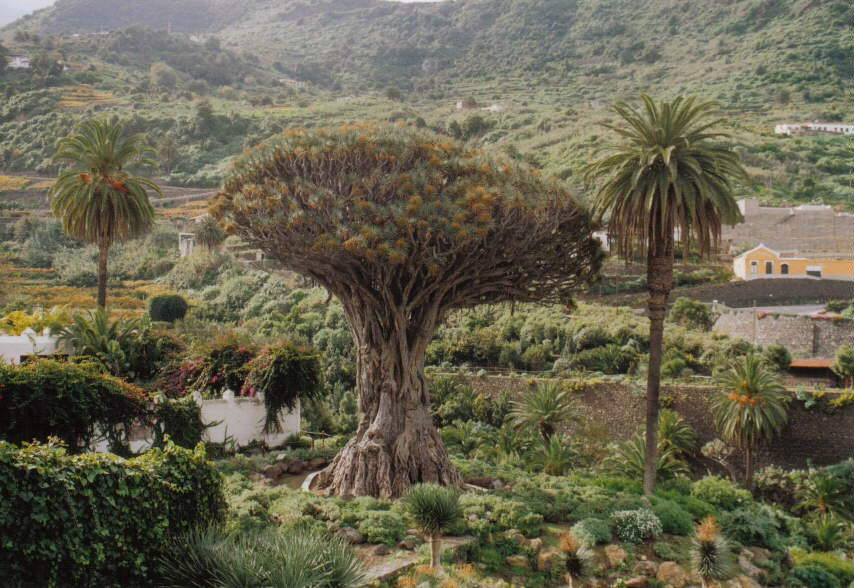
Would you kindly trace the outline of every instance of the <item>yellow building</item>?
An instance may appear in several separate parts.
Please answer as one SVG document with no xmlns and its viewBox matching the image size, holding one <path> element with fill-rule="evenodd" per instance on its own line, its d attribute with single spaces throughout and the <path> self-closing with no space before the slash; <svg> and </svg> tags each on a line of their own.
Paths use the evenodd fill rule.
<svg viewBox="0 0 854 588">
<path fill-rule="evenodd" d="M 783 278 L 790 277 L 797 278 L 810 277 L 843 280 L 854 280 L 854 257 L 846 258 L 841 255 L 833 257 L 816 255 L 808 257 L 798 256 L 797 254 L 787 255 L 761 244 L 756 247 L 736 257 L 733 261 L 733 271 L 737 277 L 747 280 L 761 278 Z"/>
</svg>

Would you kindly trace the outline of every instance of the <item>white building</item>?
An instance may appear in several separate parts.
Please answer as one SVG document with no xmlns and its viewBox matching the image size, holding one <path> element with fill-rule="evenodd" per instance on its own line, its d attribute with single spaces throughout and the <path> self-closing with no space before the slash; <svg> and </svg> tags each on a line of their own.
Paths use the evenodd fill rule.
<svg viewBox="0 0 854 588">
<path fill-rule="evenodd" d="M 14 364 L 20 363 L 22 357 L 33 356 L 47 356 L 62 352 L 61 347 L 56 338 L 50 335 L 50 329 L 45 329 L 41 335 L 30 329 L 25 329 L 21 335 L 7 335 L 0 332 L 0 358 L 5 361 Z"/>
<path fill-rule="evenodd" d="M 854 135 L 854 124 L 832 123 L 813 122 L 810 123 L 780 124 L 775 126 L 774 130 L 776 134 L 783 134 L 788 136 L 815 133 L 824 133 L 848 135 Z"/>
<path fill-rule="evenodd" d="M 26 69 L 31 67 L 31 62 L 29 56 L 21 55 L 14 55 L 10 57 L 6 68 L 13 69 Z"/>
</svg>

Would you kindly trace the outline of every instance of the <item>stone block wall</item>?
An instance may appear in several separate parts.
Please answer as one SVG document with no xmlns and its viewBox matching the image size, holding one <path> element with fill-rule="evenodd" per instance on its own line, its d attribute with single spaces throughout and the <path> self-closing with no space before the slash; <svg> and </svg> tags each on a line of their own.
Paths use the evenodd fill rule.
<svg viewBox="0 0 854 588">
<path fill-rule="evenodd" d="M 854 403 L 838 409 L 832 414 L 827 414 L 818 407 L 807 410 L 793 397 L 789 407 L 789 423 L 781 437 L 759 451 L 756 458 L 757 468 L 773 464 L 789 469 L 806 467 L 809 462 L 815 465 L 829 465 L 854 456 Z M 645 413 L 645 399 L 642 387 L 621 383 L 596 383 L 585 386 L 574 394 L 583 418 L 581 423 L 569 427 L 569 434 L 593 436 L 603 442 L 629 439 L 643 424 Z M 718 437 L 710 408 L 710 400 L 720 391 L 713 386 L 665 385 L 662 390 L 662 404 L 679 413 L 694 428 L 699 440 L 699 446 Z M 468 384 L 478 391 L 494 394 L 505 391 L 516 397 L 524 392 L 530 384 L 526 378 L 500 376 L 466 377 Z M 735 455 L 734 463 L 741 464 L 741 456 Z M 710 463 L 702 466 L 715 467 Z"/>
<path fill-rule="evenodd" d="M 854 343 L 854 321 L 838 318 L 780 315 L 758 312 L 754 320 L 754 310 L 728 310 L 721 314 L 714 324 L 714 330 L 735 337 L 742 338 L 758 345 L 781 344 L 786 346 L 794 356 L 810 357 L 833 358 L 838 348 L 845 343 Z"/>
</svg>

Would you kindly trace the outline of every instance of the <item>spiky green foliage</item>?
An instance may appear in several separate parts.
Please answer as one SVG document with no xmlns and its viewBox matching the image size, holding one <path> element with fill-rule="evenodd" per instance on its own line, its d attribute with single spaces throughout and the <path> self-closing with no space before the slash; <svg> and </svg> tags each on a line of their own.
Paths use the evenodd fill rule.
<svg viewBox="0 0 854 588">
<path fill-rule="evenodd" d="M 606 148 L 610 154 L 591 164 L 586 171 L 587 178 L 597 183 L 597 208 L 600 214 L 609 213 L 609 236 L 620 253 L 629 256 L 650 250 L 657 251 L 675 236 L 687 247 L 692 245 L 704 253 L 710 252 L 719 236 L 722 223 L 733 224 L 741 217 L 733 196 L 735 181 L 748 179 L 735 151 L 718 142 L 729 135 L 718 130 L 724 121 L 718 117 L 717 102 L 699 102 L 695 97 L 678 97 L 671 102 L 656 103 L 650 96 L 642 94 L 643 109 L 639 110 L 623 102 L 616 103 L 612 109 L 622 120 L 623 126 L 605 125 L 623 140 Z"/>
<path fill-rule="evenodd" d="M 696 439 L 696 435 L 690 424 L 688 424 L 680 414 L 670 409 L 663 409 L 659 415 L 659 427 L 658 431 L 659 447 L 662 449 L 672 449 L 676 456 L 686 456 L 691 454 L 695 451 L 697 443 Z"/>
<path fill-rule="evenodd" d="M 564 555 L 564 560 L 566 572 L 572 579 L 579 579 L 585 577 L 589 571 L 592 559 L 594 554 L 590 549 L 586 547 L 576 538 L 572 532 L 568 532 L 560 534 L 559 545 L 559 549 Z"/>
<path fill-rule="evenodd" d="M 612 445 L 613 451 L 603 464 L 606 469 L 614 474 L 634 479 L 643 479 L 645 464 L 645 450 L 646 444 L 644 436 L 638 434 L 626 441 Z M 670 478 L 678 474 L 687 472 L 688 468 L 684 461 L 680 460 L 672 446 L 664 448 L 660 446 L 656 455 L 655 467 L 657 478 Z"/>
<path fill-rule="evenodd" d="M 517 428 L 526 428 L 538 431 L 547 444 L 555 433 L 558 427 L 578 418 L 578 409 L 572 398 L 569 390 L 554 382 L 543 382 L 530 389 L 519 399 L 511 402 L 512 407 L 510 417 Z"/>
<path fill-rule="evenodd" d="M 726 440 L 744 449 L 751 450 L 760 444 L 769 441 L 781 433 L 788 421 L 787 403 L 788 399 L 784 395 L 785 389 L 778 374 L 767 369 L 759 356 L 750 353 L 735 362 L 730 369 L 718 376 L 717 381 L 724 391 L 711 404 L 716 426 L 722 437 Z"/>
<path fill-rule="evenodd" d="M 215 249 L 227 238 L 225 233 L 214 218 L 210 216 L 206 216 L 194 231 L 195 237 L 199 244 L 209 249 Z"/>
<path fill-rule="evenodd" d="M 849 386 L 854 380 L 854 349 L 851 345 L 846 343 L 841 346 L 837 350 L 834 363 L 832 369 L 836 375 L 840 377 Z"/>
<path fill-rule="evenodd" d="M 541 445 L 534 450 L 532 457 L 533 464 L 547 474 L 557 476 L 563 476 L 573 465 L 577 459 L 577 455 L 573 448 L 572 440 L 565 434 L 558 433 L 553 435 L 542 441 Z"/>
<path fill-rule="evenodd" d="M 404 504 L 407 512 L 413 519 L 420 530 L 428 535 L 432 535 L 443 532 L 460 518 L 462 513 L 459 503 L 459 493 L 453 489 L 427 483 L 413 486 L 404 497 Z"/>
<path fill-rule="evenodd" d="M 93 311 L 78 313 L 72 317 L 71 323 L 60 331 L 59 340 L 67 345 L 78 355 L 91 357 L 111 373 L 118 376 L 127 375 L 129 368 L 129 350 L 141 321 L 132 317 L 118 317 L 111 321 L 109 312 L 101 307 Z"/>
<path fill-rule="evenodd" d="M 804 481 L 797 490 L 798 508 L 805 513 L 814 513 L 821 516 L 836 515 L 850 520 L 852 516 L 850 508 L 851 497 L 845 484 L 841 479 L 824 471 L 814 471 Z"/>
<path fill-rule="evenodd" d="M 213 527 L 191 532 L 176 541 L 171 552 L 164 556 L 161 563 L 162 585 L 171 587 L 216 588 L 242 588 L 250 586 L 263 586 L 271 588 L 349 588 L 365 585 L 359 560 L 348 547 L 340 541 L 316 532 L 294 531 L 279 534 L 272 532 L 234 537 L 225 536 L 220 529 Z"/>
</svg>

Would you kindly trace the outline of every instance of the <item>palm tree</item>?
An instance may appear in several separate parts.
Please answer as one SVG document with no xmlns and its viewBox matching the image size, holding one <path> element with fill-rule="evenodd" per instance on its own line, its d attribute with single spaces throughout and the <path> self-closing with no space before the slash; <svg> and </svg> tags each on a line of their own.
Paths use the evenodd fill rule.
<svg viewBox="0 0 854 588">
<path fill-rule="evenodd" d="M 650 327 L 646 412 L 646 447 L 644 479 L 644 491 L 648 494 L 654 493 L 660 372 L 664 323 L 668 299 L 673 283 L 674 248 L 678 241 L 684 254 L 695 247 L 704 256 L 714 250 L 723 224 L 733 224 L 739 220 L 740 214 L 733 196 L 733 182 L 748 177 L 735 152 L 714 141 L 727 135 L 712 131 L 721 124 L 715 104 L 681 96 L 670 102 L 655 103 L 648 95 L 642 95 L 643 109 L 639 110 L 619 101 L 612 108 L 625 124 L 621 126 L 604 125 L 620 136 L 622 140 L 610 146 L 608 155 L 590 164 L 585 171 L 586 180 L 597 182 L 596 210 L 600 218 L 609 213 L 608 236 L 616 252 L 628 259 L 646 253 Z"/>
<path fill-rule="evenodd" d="M 767 369 L 758 355 L 750 354 L 735 362 L 731 369 L 718 376 L 718 382 L 724 391 L 711 403 L 717 429 L 723 438 L 742 449 L 745 455 L 745 480 L 748 488 L 752 488 L 753 466 L 753 451 L 760 444 L 768 441 L 780 434 L 788 421 L 787 404 L 788 399 L 783 395 L 785 389 L 778 374 Z"/>
<path fill-rule="evenodd" d="M 125 137 L 123 126 L 104 119 L 92 119 L 85 122 L 73 133 L 58 141 L 54 160 L 71 162 L 73 167 L 62 172 L 50 190 L 52 210 L 62 221 L 64 231 L 71 236 L 98 246 L 98 305 L 103 308 L 106 304 L 107 261 L 109 248 L 115 241 L 124 241 L 142 235 L 152 227 L 155 214 L 146 190 L 161 194 L 160 188 L 151 180 L 128 173 L 125 168 L 133 164 L 155 165 L 149 157 L 155 151 L 146 144 L 145 136 L 140 134 Z"/>
<path fill-rule="evenodd" d="M 569 395 L 569 391 L 554 383 L 550 382 L 539 384 L 525 393 L 520 400 L 512 402 L 510 416 L 516 428 L 528 428 L 538 430 L 544 442 L 548 443 L 550 438 L 554 435 L 558 426 L 568 421 L 573 420 L 578 416 L 577 407 Z"/>
<path fill-rule="evenodd" d="M 213 217 L 208 215 L 202 221 L 195 231 L 195 237 L 199 244 L 203 246 L 209 250 L 213 250 L 219 247 L 226 238 L 226 234 Z"/>
</svg>

